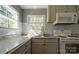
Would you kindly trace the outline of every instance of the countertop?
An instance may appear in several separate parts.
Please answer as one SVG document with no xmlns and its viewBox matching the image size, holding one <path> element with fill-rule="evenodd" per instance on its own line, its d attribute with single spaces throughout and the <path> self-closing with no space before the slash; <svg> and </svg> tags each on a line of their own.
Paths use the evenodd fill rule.
<svg viewBox="0 0 79 59">
<path fill-rule="evenodd" d="M 48 37 L 41 37 L 39 36 L 35 37 L 31 37 L 31 38 L 26 36 L 22 35 L 24 36 L 18 36 L 9 38 L 3 37 L 4 38 L 0 37 L 0 54 L 4 54 L 10 51 L 20 45 L 25 43 L 31 39 L 32 38 L 57 38 L 59 37 L 52 37 L 54 36 Z"/>
<path fill-rule="evenodd" d="M 50 39 L 55 38 L 59 38 L 61 37 L 53 36 L 36 36 L 31 38 L 52 38 Z"/>
<path fill-rule="evenodd" d="M 52 36 L 38 36 L 32 37 L 28 37 L 24 35 L 20 36 L 18 36 L 12 37 L 14 36 L 10 37 L 6 38 L 8 37 L 0 37 L 0 54 L 4 54 L 12 50 L 13 49 L 14 49 L 19 46 L 25 43 L 31 39 L 32 38 L 50 38 L 48 39 L 57 38 L 57 39 L 62 37 Z"/>
<path fill-rule="evenodd" d="M 29 38 L 26 36 L 17 36 L 19 37 L 6 38 L 2 38 L 4 39 L 0 38 L 0 54 L 4 54 L 11 50 L 12 49 L 25 42 L 29 41 L 31 38 Z"/>
<path fill-rule="evenodd" d="M 14 36 L 10 37 L 0 37 L 0 54 L 4 54 L 12 50 L 13 49 L 14 49 L 20 45 L 24 44 L 25 43 L 31 39 L 32 38 L 60 38 L 62 37 L 52 36 L 38 36 L 32 37 L 28 37 L 24 35 L 20 36 L 12 37 Z"/>
</svg>

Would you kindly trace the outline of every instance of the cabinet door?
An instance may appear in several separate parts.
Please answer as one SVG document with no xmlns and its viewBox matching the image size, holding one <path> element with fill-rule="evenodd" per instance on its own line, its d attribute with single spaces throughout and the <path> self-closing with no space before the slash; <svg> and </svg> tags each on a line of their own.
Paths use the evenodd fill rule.
<svg viewBox="0 0 79 59">
<path fill-rule="evenodd" d="M 48 54 L 57 54 L 58 52 L 58 43 L 46 43 L 45 49 L 45 53 Z"/>
<path fill-rule="evenodd" d="M 17 49 L 10 54 L 23 54 L 25 51 L 25 46 L 23 45 Z"/>
<path fill-rule="evenodd" d="M 67 5 L 66 8 L 68 9 L 65 9 L 69 12 L 78 12 L 76 10 L 76 6 L 74 5 Z"/>
<path fill-rule="evenodd" d="M 29 44 L 26 48 L 24 54 L 31 54 L 31 45 Z"/>
<path fill-rule="evenodd" d="M 76 12 L 76 6 L 74 5 L 56 5 L 56 13 L 59 12 Z"/>
<path fill-rule="evenodd" d="M 61 12 L 66 12 L 67 10 L 66 9 L 66 5 L 56 5 L 56 13 Z"/>
<path fill-rule="evenodd" d="M 28 54 L 29 53 L 30 55 L 31 51 L 31 41 L 29 41 L 27 42 L 15 50 L 12 51 L 11 54 L 23 54 L 27 53 Z M 9 51 L 9 53 L 10 53 L 10 52 Z"/>
<path fill-rule="evenodd" d="M 44 48 L 43 44 L 45 43 L 32 43 L 32 54 L 43 54 L 44 52 Z"/>
<path fill-rule="evenodd" d="M 25 50 L 24 54 L 31 54 L 31 41 L 29 41 L 24 44 L 25 46 Z"/>
<path fill-rule="evenodd" d="M 55 5 L 49 5 L 48 8 L 48 23 L 53 23 L 55 20 Z"/>
<path fill-rule="evenodd" d="M 79 22 L 79 5 L 77 5 L 76 8 L 77 8 L 78 20 Z"/>
</svg>

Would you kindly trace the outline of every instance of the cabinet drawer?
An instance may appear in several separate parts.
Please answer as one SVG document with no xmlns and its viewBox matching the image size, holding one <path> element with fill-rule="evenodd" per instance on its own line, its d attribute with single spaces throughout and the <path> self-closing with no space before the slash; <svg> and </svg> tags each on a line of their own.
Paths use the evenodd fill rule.
<svg viewBox="0 0 79 59">
<path fill-rule="evenodd" d="M 32 39 L 32 42 L 37 42 L 35 43 L 40 42 L 41 42 L 41 43 L 45 41 L 45 39 L 40 38 L 42 39 L 39 38 L 37 39 Z"/>
<path fill-rule="evenodd" d="M 45 42 L 58 42 L 58 38 L 48 38 L 50 39 L 45 39 Z"/>
</svg>

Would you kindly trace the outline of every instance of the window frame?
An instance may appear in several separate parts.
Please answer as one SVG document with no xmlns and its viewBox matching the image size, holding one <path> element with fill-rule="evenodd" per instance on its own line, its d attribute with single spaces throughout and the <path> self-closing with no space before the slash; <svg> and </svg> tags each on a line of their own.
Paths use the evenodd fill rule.
<svg viewBox="0 0 79 59">
<path fill-rule="evenodd" d="M 44 18 L 44 23 L 42 24 L 45 24 L 45 15 L 27 15 L 27 24 L 29 24 L 29 22 L 28 17 L 31 16 L 43 16 Z"/>
<path fill-rule="evenodd" d="M 34 15 L 32 16 L 44 16 L 43 28 L 42 30 L 44 30 L 40 33 L 43 34 L 45 30 L 45 26 L 46 22 L 45 19 L 46 21 L 46 15 Z M 28 17 L 31 16 L 33 15 L 31 15 L 27 15 L 27 24 L 31 25 L 29 24 L 29 20 Z M 39 28 L 38 32 L 40 30 Z"/>
<path fill-rule="evenodd" d="M 5 5 L 0 5 L 1 6 L 5 7 L 5 8 L 7 11 L 6 10 L 6 15 L 0 14 L 0 17 L 3 18 L 2 21 L 4 19 L 5 22 L 7 19 L 8 23 L 7 25 L 9 26 L 2 27 L 4 26 L 0 26 L 2 28 L 14 28 L 18 29 L 18 24 L 19 16 L 18 18 L 19 13 L 15 10 L 17 9 L 15 9 L 11 6 Z M 16 23 L 16 27 L 12 26 L 14 27 L 9 27 L 10 23 L 9 25 L 9 21 L 15 22 Z M 15 17 L 14 17 L 15 19 L 12 18 L 7 16 L 7 12 L 8 11 L 12 13 Z M 15 16 L 15 15 L 16 15 L 17 16 Z"/>
</svg>

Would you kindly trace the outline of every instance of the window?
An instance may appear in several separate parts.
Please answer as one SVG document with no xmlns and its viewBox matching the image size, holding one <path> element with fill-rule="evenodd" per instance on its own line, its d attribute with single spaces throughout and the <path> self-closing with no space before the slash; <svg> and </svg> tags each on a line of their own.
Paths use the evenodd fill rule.
<svg viewBox="0 0 79 59">
<path fill-rule="evenodd" d="M 33 30 L 38 34 L 40 34 L 42 31 L 44 26 L 45 20 L 45 15 L 29 15 L 28 14 L 27 19 L 28 24 L 32 26 L 32 30 Z"/>
<path fill-rule="evenodd" d="M 6 8 L 5 7 L 1 5 L 0 8 L 0 14 L 7 16 L 6 15 Z"/>
<path fill-rule="evenodd" d="M 18 28 L 18 14 L 14 9 L 9 6 L 6 6 L 0 5 L 0 27 L 15 28 Z"/>
</svg>

